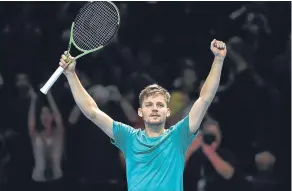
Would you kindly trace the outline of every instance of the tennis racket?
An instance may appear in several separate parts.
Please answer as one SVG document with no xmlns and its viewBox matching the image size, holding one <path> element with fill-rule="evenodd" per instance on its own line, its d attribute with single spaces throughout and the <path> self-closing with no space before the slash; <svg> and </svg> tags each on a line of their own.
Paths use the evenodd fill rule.
<svg viewBox="0 0 292 191">
<path fill-rule="evenodd" d="M 120 18 L 119 11 L 115 4 L 111 2 L 107 1 L 95 1 L 86 3 L 79 11 L 79 12 L 71 26 L 70 38 L 67 53 L 71 55 L 70 51 L 72 45 L 81 53 L 75 57 L 76 60 L 87 54 L 100 50 L 106 46 L 111 40 L 117 32 L 120 24 Z M 64 70 L 60 65 L 40 90 L 45 95 L 63 72 Z"/>
</svg>

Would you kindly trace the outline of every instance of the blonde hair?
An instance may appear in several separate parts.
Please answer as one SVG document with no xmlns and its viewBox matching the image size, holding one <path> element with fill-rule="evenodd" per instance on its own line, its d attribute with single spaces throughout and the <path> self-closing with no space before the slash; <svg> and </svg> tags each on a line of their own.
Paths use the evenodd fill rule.
<svg viewBox="0 0 292 191">
<path fill-rule="evenodd" d="M 165 100 L 167 104 L 168 105 L 170 101 L 170 97 L 171 97 L 169 92 L 164 88 L 156 84 L 151 84 L 153 85 L 150 85 L 146 87 L 140 92 L 139 97 L 139 103 L 141 107 L 142 105 L 142 104 L 145 98 L 148 98 L 149 96 L 153 96 L 157 94 L 160 94 L 164 96 L 165 98 Z"/>
</svg>

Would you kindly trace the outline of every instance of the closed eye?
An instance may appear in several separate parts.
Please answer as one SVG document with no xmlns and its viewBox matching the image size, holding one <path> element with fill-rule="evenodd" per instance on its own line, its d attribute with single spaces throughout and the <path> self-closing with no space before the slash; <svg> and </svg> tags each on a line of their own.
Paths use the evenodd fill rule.
<svg viewBox="0 0 292 191">
<path fill-rule="evenodd" d="M 144 106 L 148 107 L 152 105 L 151 103 L 144 104 L 146 105 Z"/>
</svg>

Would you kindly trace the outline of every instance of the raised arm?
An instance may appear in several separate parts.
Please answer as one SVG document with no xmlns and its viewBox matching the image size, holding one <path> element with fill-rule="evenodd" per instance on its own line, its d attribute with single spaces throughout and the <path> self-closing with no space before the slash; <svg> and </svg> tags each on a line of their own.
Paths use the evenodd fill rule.
<svg viewBox="0 0 292 191">
<path fill-rule="evenodd" d="M 125 99 L 121 94 L 119 90 L 116 86 L 112 85 L 111 85 L 106 88 L 109 90 L 109 99 L 114 101 L 118 103 L 123 111 L 129 122 L 133 124 L 137 122 L 139 119 L 139 117 L 137 113 L 134 109 L 130 102 Z"/>
<path fill-rule="evenodd" d="M 215 57 L 210 71 L 208 76 L 201 90 L 200 95 L 198 99 L 194 104 L 191 109 L 189 113 L 189 120 L 190 132 L 195 133 L 199 127 L 207 111 L 207 110 L 211 103 L 218 89 L 219 84 L 220 80 L 223 63 L 225 57 L 227 53 L 227 50 L 224 42 L 218 41 L 214 39 L 211 43 L 211 44 L 210 48 L 213 53 Z"/>
<path fill-rule="evenodd" d="M 60 130 L 64 129 L 63 128 L 63 125 L 62 116 L 58 108 L 52 95 L 51 91 L 50 90 L 47 94 L 47 98 L 50 106 L 52 110 L 53 115 L 56 123 L 57 128 Z"/>
<path fill-rule="evenodd" d="M 29 93 L 30 97 L 30 104 L 28 114 L 28 131 L 30 136 L 31 136 L 35 135 L 36 121 L 36 108 L 37 96 L 32 87 L 29 88 L 31 88 Z"/>
<path fill-rule="evenodd" d="M 68 118 L 68 122 L 72 125 L 77 123 L 81 114 L 81 110 L 79 109 L 78 105 L 74 105 L 74 106 L 70 113 Z"/>
<path fill-rule="evenodd" d="M 62 56 L 59 63 L 61 67 L 65 68 L 64 73 L 67 79 L 72 93 L 75 101 L 78 106 L 85 116 L 89 119 L 104 131 L 110 138 L 114 138 L 113 135 L 113 120 L 109 116 L 99 109 L 97 105 L 91 96 L 89 95 L 80 82 L 77 75 L 76 76 L 75 70 L 76 62 L 74 58 L 70 56 L 70 61 L 71 59 L 72 63 L 68 65 L 68 63 L 64 60 L 67 60 L 65 55 L 62 55 Z"/>
</svg>

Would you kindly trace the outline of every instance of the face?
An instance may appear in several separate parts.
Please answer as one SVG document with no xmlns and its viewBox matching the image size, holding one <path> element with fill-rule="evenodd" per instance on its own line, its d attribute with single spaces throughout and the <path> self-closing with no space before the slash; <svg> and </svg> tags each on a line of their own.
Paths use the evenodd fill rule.
<svg viewBox="0 0 292 191">
<path fill-rule="evenodd" d="M 51 126 L 53 121 L 53 116 L 49 108 L 45 106 L 44 106 L 41 111 L 41 122 L 44 127 L 47 128 Z"/>
<path fill-rule="evenodd" d="M 166 118 L 170 115 L 170 111 L 167 105 L 164 95 L 160 94 L 155 94 L 157 95 L 150 96 L 144 99 L 141 107 L 138 111 L 138 115 L 143 118 L 144 122 L 149 125 L 161 125 L 165 124 Z"/>
<path fill-rule="evenodd" d="M 272 153 L 266 151 L 261 153 L 260 153 L 255 156 L 255 160 L 257 168 L 260 171 L 267 171 L 272 170 L 273 167 L 276 161 L 276 159 Z"/>
<path fill-rule="evenodd" d="M 26 97 L 28 94 L 30 86 L 29 88 L 29 82 L 28 77 L 27 75 L 23 73 L 19 73 L 18 75 L 17 73 L 15 80 L 15 84 L 17 88 L 18 92 L 21 97 Z"/>
<path fill-rule="evenodd" d="M 17 74 L 15 80 L 16 78 L 16 86 L 23 85 L 24 84 L 28 84 L 28 76 L 26 74 L 22 73 L 19 73 Z"/>
</svg>

